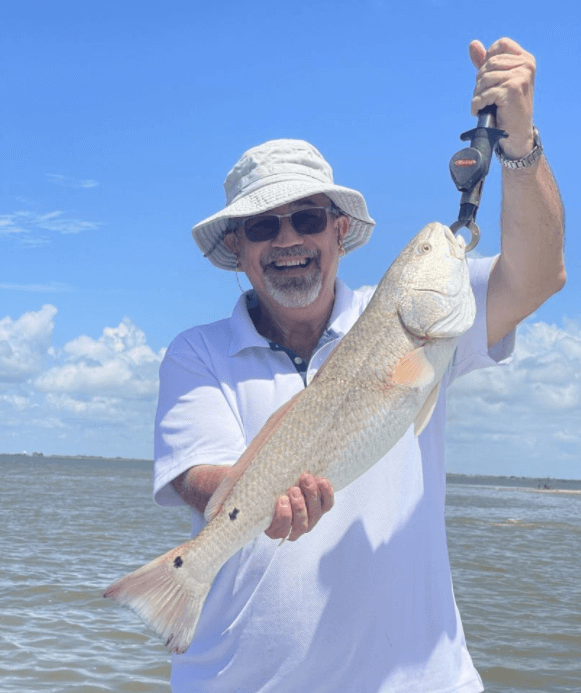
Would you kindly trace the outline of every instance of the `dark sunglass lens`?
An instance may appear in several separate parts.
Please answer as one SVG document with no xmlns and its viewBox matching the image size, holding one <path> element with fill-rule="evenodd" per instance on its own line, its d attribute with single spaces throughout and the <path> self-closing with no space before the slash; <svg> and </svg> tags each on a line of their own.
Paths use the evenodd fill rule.
<svg viewBox="0 0 581 693">
<path fill-rule="evenodd" d="M 250 241 L 259 242 L 271 239 L 277 235 L 280 225 L 278 217 L 274 216 L 267 216 L 252 220 L 248 220 L 245 224 L 245 232 L 247 237 Z"/>
<path fill-rule="evenodd" d="M 293 225 L 297 232 L 303 234 L 315 234 L 325 230 L 327 223 L 326 211 L 323 209 L 316 209 L 314 208 L 295 212 L 291 217 Z"/>
</svg>

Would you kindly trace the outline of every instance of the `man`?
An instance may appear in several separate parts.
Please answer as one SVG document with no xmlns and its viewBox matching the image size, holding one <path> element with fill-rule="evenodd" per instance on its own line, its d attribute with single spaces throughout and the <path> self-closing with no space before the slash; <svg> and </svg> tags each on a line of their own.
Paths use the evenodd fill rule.
<svg viewBox="0 0 581 693">
<path fill-rule="evenodd" d="M 460 618 L 454 602 L 444 528 L 445 471 L 443 462 L 445 398 L 441 396 L 429 425 L 417 440 L 411 429 L 380 462 L 335 497 L 329 482 L 306 475 L 277 500 L 272 523 L 264 535 L 232 557 L 221 570 L 207 599 L 190 649 L 173 658 L 172 687 L 181 693 L 291 693 L 476 692 L 484 689 L 466 649 Z M 193 534 L 203 526 L 203 509 L 228 468 L 236 461 L 272 412 L 305 386 L 368 304 L 372 290 L 352 292 L 336 276 L 339 258 L 367 241 L 374 224 L 361 193 L 333 184 L 331 169 L 315 148 L 299 140 L 276 140 L 252 149 L 241 158 L 226 179 L 227 208 L 193 227 L 194 238 L 206 256 L 219 268 L 244 271 L 254 288 L 239 299 L 231 318 L 183 332 L 169 348 L 160 371 L 160 395 L 156 425 L 155 499 L 163 505 L 186 503 L 193 508 Z M 470 45 L 470 55 L 478 71 L 472 111 L 496 103 L 498 126 L 510 134 L 502 143 L 504 161 L 501 257 L 470 261 L 470 275 L 479 313 L 473 327 L 462 337 L 441 389 L 464 372 L 505 361 L 511 353 L 515 326 L 565 283 L 562 250 L 563 221 L 560 199 L 532 122 L 534 58 L 510 39 L 500 39 L 487 52 L 479 41 Z M 274 539 L 289 538 L 281 547 Z"/>
</svg>

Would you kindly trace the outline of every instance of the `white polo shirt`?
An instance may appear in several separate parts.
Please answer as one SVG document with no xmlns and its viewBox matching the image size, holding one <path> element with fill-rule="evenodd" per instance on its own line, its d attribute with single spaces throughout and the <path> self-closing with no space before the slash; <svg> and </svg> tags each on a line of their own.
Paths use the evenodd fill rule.
<svg viewBox="0 0 581 693">
<path fill-rule="evenodd" d="M 442 390 L 431 421 L 418 439 L 411 428 L 387 455 L 354 482 L 336 494 L 335 505 L 311 533 L 280 546 L 264 534 L 235 554 L 220 570 L 204 606 L 195 637 L 188 651 L 172 659 L 172 690 L 176 693 L 361 693 L 476 693 L 484 689 L 467 651 L 460 617 L 454 600 L 444 524 L 445 490 L 445 391 L 451 380 L 464 373 L 506 360 L 513 348 L 514 333 L 488 351 L 486 331 L 486 292 L 493 257 L 468 262 L 477 308 L 476 322 L 461 339 L 442 384 Z M 163 506 L 183 503 L 169 482 L 190 467 L 198 464 L 231 465 L 235 462 L 272 413 L 306 385 L 286 352 L 275 349 L 255 330 L 242 295 L 230 318 L 184 331 L 171 343 L 160 369 L 160 391 L 155 431 L 154 499 Z M 307 365 L 307 384 L 364 310 L 374 290 L 353 291 L 337 279 L 335 302 L 327 334 Z M 199 532 L 205 521 L 194 509 L 192 534 Z"/>
</svg>

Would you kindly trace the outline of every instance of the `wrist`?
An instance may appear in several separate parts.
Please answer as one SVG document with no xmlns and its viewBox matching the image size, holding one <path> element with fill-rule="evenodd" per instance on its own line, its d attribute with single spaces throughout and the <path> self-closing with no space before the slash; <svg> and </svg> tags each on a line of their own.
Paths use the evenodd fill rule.
<svg viewBox="0 0 581 693">
<path fill-rule="evenodd" d="M 537 129 L 533 127 L 531 136 L 523 140 L 517 140 L 509 138 L 503 142 L 502 147 L 498 142 L 495 148 L 495 152 L 501 163 L 505 167 L 509 169 L 523 169 L 532 166 L 541 157 L 543 150 L 539 134 Z"/>
<path fill-rule="evenodd" d="M 502 153 L 509 159 L 519 159 L 528 155 L 533 150 L 535 143 L 534 136 L 531 132 L 530 136 L 523 138 L 518 138 L 514 136 L 510 136 L 499 143 L 499 147 Z"/>
</svg>

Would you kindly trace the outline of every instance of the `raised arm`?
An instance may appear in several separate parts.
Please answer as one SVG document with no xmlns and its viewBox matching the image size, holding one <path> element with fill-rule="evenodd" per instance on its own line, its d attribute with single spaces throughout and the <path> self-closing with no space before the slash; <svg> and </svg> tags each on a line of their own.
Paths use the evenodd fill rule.
<svg viewBox="0 0 581 693">
<path fill-rule="evenodd" d="M 497 342 L 552 295 L 563 287 L 566 277 L 563 258 L 564 214 L 559 190 L 546 159 L 543 155 L 528 168 L 511 170 L 503 167 L 501 227 L 501 255 L 492 272 L 488 291 L 487 320 L 489 347 Z M 518 159 L 529 154 L 534 148 L 533 121 L 533 94 L 536 65 L 534 57 L 511 39 L 502 38 L 486 49 L 480 41 L 470 43 L 470 57 L 478 71 L 472 106 L 473 115 L 486 105 L 497 104 L 497 127 L 509 132 L 509 137 L 500 143 L 504 154 L 511 159 Z"/>
</svg>

